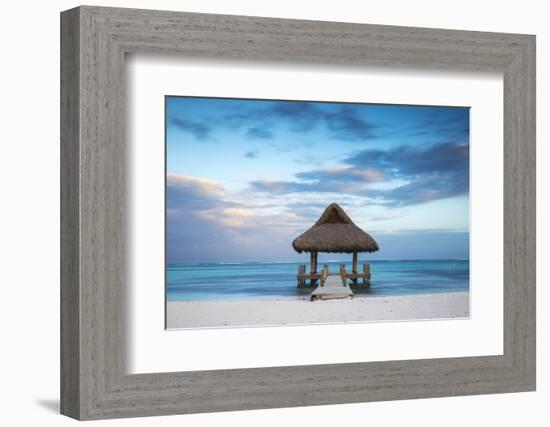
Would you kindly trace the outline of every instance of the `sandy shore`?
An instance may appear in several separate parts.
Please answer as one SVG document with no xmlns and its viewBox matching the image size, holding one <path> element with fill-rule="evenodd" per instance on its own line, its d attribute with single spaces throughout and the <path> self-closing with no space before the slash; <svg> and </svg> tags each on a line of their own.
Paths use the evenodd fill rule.
<svg viewBox="0 0 550 427">
<path fill-rule="evenodd" d="M 167 325 L 169 329 L 178 328 L 218 327 L 230 326 L 291 325 L 317 323 L 331 323 L 394 320 L 450 318 L 469 317 L 469 292 L 455 292 L 433 294 L 383 297 L 357 296 L 352 299 L 319 301 L 312 302 L 306 299 L 243 300 L 235 301 L 176 301 L 167 303 Z"/>
</svg>

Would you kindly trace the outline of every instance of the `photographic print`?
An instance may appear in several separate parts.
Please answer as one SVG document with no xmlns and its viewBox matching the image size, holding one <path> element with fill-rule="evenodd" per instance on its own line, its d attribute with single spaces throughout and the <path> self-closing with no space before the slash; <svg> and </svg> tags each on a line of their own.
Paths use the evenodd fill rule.
<svg viewBox="0 0 550 427">
<path fill-rule="evenodd" d="M 464 106 L 433 106 L 175 96 L 165 96 L 166 191 L 166 325 L 167 329 L 269 326 L 403 320 L 451 319 L 468 317 L 470 309 L 469 278 L 469 108 Z"/>
</svg>

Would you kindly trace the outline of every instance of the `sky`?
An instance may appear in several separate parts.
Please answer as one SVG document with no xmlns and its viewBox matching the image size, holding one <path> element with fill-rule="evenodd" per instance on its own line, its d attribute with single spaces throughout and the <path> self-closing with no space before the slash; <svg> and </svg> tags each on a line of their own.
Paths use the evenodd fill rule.
<svg viewBox="0 0 550 427">
<path fill-rule="evenodd" d="M 307 254 L 297 254 L 291 247 L 292 240 L 312 226 L 330 203 L 337 202 L 357 225 L 373 236 L 380 246 L 379 253 L 359 255 L 361 259 L 469 259 L 469 107 L 422 106 L 182 97 L 167 96 L 166 101 L 166 148 L 167 262 L 172 263 L 271 261 L 306 261 Z M 319 260 L 347 260 L 348 254 L 319 254 Z"/>
</svg>

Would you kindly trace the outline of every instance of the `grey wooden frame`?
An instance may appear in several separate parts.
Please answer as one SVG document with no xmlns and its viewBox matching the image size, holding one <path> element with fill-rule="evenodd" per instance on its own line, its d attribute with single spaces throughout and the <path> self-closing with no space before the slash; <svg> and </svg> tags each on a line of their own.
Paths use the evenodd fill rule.
<svg viewBox="0 0 550 427">
<path fill-rule="evenodd" d="M 292 20 L 82 6 L 61 13 L 61 412 L 78 420 L 299 406 L 535 390 L 535 36 L 508 34 Z M 490 70 L 504 73 L 504 355 L 474 357 L 165 373 L 128 375 L 125 369 L 125 291 L 126 271 L 124 95 L 124 54 L 134 52 L 166 53 L 197 57 L 238 58 L 356 66 L 364 64 L 442 68 L 453 70 Z"/>
</svg>

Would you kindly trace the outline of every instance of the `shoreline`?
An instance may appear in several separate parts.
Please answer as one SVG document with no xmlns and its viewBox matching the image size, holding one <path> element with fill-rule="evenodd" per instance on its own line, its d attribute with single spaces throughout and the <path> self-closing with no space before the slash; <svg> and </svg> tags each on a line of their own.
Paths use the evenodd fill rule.
<svg viewBox="0 0 550 427">
<path fill-rule="evenodd" d="M 452 319 L 469 317 L 469 291 L 459 291 L 457 292 L 442 292 L 410 295 L 388 296 L 357 295 L 352 299 L 332 300 L 311 302 L 308 297 L 281 297 L 268 299 L 222 300 L 168 301 L 166 311 L 167 329 L 276 326 L 384 321 L 409 320 Z"/>
<path fill-rule="evenodd" d="M 292 300 L 293 301 L 309 301 L 310 294 L 306 294 L 302 295 L 279 295 L 274 297 L 264 295 L 255 297 L 223 299 L 199 299 L 167 300 L 167 303 L 178 303 L 183 302 L 188 303 L 211 302 L 249 302 L 266 301 L 266 302 L 283 300 L 284 301 Z M 444 294 L 466 293 L 470 290 L 452 290 L 454 291 L 430 292 L 421 292 L 413 294 L 395 295 L 383 295 L 360 293 L 354 293 L 354 299 L 373 298 L 387 298 L 431 295 Z M 311 287 L 312 292 L 316 287 Z"/>
</svg>

